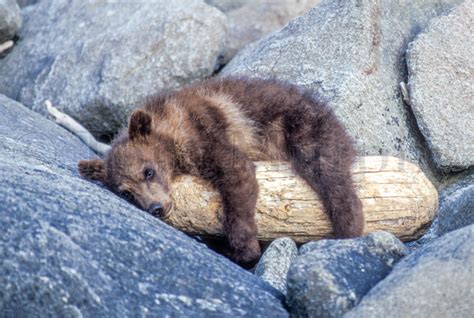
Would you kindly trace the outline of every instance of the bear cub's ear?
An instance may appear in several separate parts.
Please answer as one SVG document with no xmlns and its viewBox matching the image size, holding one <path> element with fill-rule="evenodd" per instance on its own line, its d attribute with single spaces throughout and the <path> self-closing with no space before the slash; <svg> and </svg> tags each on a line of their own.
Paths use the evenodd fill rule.
<svg viewBox="0 0 474 318">
<path fill-rule="evenodd" d="M 78 166 L 79 173 L 86 179 L 95 181 L 99 181 L 103 183 L 105 179 L 105 165 L 103 161 L 104 160 L 97 159 L 94 159 L 90 160 L 83 160 L 79 161 Z"/>
<path fill-rule="evenodd" d="M 129 127 L 128 129 L 129 137 L 132 140 L 141 137 L 145 137 L 151 133 L 152 127 L 152 116 L 143 110 L 139 109 L 133 112 L 130 118 Z"/>
</svg>

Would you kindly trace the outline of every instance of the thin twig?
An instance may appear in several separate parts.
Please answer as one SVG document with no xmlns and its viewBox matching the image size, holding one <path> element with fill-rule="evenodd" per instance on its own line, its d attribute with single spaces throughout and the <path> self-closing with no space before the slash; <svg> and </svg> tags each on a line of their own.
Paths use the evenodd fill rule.
<svg viewBox="0 0 474 318">
<path fill-rule="evenodd" d="M 52 105 L 51 101 L 47 100 L 46 99 L 45 104 L 48 112 L 54 119 L 56 123 L 64 127 L 76 135 L 88 146 L 96 152 L 103 155 L 110 149 L 110 145 L 105 144 L 97 141 L 90 132 L 81 125 L 71 117 L 63 113 L 56 108 Z"/>
</svg>

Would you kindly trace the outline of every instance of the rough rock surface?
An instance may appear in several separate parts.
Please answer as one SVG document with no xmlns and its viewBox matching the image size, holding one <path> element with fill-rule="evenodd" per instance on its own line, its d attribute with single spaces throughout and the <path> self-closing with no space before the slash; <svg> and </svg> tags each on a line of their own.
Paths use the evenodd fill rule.
<svg viewBox="0 0 474 318">
<path fill-rule="evenodd" d="M 437 215 L 434 226 L 436 235 L 440 236 L 446 233 L 469 225 L 474 224 L 474 174 L 471 174 L 455 182 L 455 183 L 440 191 L 440 201 Z"/>
<path fill-rule="evenodd" d="M 428 318 L 447 317 L 471 317 L 474 295 L 474 278 L 473 274 L 474 262 L 474 224 L 467 227 L 451 232 L 417 250 L 398 263 L 390 274 L 367 294 L 357 307 L 344 316 L 345 318 L 360 317 L 424 317 Z"/>
<path fill-rule="evenodd" d="M 365 237 L 345 240 L 323 240 L 306 244 L 300 248 L 300 254 L 292 264 L 288 273 L 288 280 L 287 303 L 290 313 L 294 317 L 340 317 L 346 312 L 353 308 L 367 292 L 387 275 L 398 260 L 406 254 L 407 250 L 401 241 L 387 232 L 375 232 Z"/>
<path fill-rule="evenodd" d="M 77 160 L 91 156 L 88 148 L 68 132 L 17 103 L 0 95 L 0 180 L 2 187 L 0 194 L 0 287 L 0 312 L 2 317 L 59 316 L 76 317 L 152 316 L 158 313 L 163 317 L 256 316 L 286 317 L 287 313 L 278 298 L 281 294 L 257 277 L 247 272 L 188 237 L 132 206 L 103 188 L 80 178 L 76 171 Z"/>
<path fill-rule="evenodd" d="M 310 9 L 316 6 L 321 0 L 293 0 L 277 1 L 259 0 L 257 1 L 249 1 L 232 10 L 228 10 L 227 14 L 229 26 L 226 48 L 224 58 L 224 63 L 228 62 L 237 52 L 248 44 L 261 38 L 269 33 L 277 30 L 284 26 L 290 20 L 305 13 Z"/>
<path fill-rule="evenodd" d="M 17 33 L 21 27 L 22 21 L 20 10 L 16 0 L 0 0 L 0 44 L 4 42 L 13 38 Z"/>
<path fill-rule="evenodd" d="M 474 8 L 471 1 L 467 1 L 447 15 L 433 19 L 428 28 L 411 43 L 407 52 L 407 60 L 409 75 L 408 87 L 410 95 L 411 105 L 419 127 L 429 146 L 435 163 L 440 168 L 446 170 L 464 169 L 474 164 L 474 106 L 474 40 L 472 27 L 474 22 Z"/>
<path fill-rule="evenodd" d="M 255 274 L 285 295 L 287 289 L 286 284 L 288 271 L 291 264 L 298 254 L 298 250 L 294 241 L 290 238 L 285 237 L 274 240 L 265 251 L 255 269 Z"/>
<path fill-rule="evenodd" d="M 16 0 L 18 4 L 20 7 L 21 8 L 31 5 L 35 4 L 40 0 Z"/>
<path fill-rule="evenodd" d="M 281 30 L 245 48 L 223 69 L 222 74 L 245 74 L 250 76 L 275 77 L 310 88 L 327 100 L 358 142 L 360 154 L 393 155 L 405 159 L 418 160 L 422 155 L 419 149 L 419 139 L 412 131 L 411 127 L 414 123 L 400 97 L 399 90 L 399 82 L 406 79 L 406 66 L 403 57 L 407 44 L 429 20 L 450 8 L 460 0 L 393 1 L 389 0 L 368 1 L 348 0 L 324 0 L 316 7 L 303 16 L 293 20 Z"/>
<path fill-rule="evenodd" d="M 14 50 L 0 62 L 0 92 L 39 112 L 45 113 L 44 101 L 48 99 L 61 110 L 72 116 L 97 135 L 116 132 L 126 121 L 129 112 L 138 105 L 142 99 L 158 91 L 179 87 L 188 82 L 211 75 L 217 66 L 224 47 L 226 35 L 226 17 L 222 12 L 198 0 L 157 1 L 133 1 L 123 2 L 55 0 L 42 0 L 38 4 L 23 8 L 24 22 L 21 38 Z"/>
<path fill-rule="evenodd" d="M 439 204 L 436 217 L 427 232 L 418 240 L 406 243 L 406 246 L 413 250 L 417 249 L 439 237 L 447 233 L 469 225 L 474 224 L 474 168 L 459 175 L 456 181 L 452 182 L 447 186 L 439 190 Z"/>
</svg>

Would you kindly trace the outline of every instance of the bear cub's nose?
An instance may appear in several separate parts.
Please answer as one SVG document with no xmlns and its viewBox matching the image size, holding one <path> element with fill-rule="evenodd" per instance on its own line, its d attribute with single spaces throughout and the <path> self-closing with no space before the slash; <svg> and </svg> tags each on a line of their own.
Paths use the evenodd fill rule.
<svg viewBox="0 0 474 318">
<path fill-rule="evenodd" d="M 148 212 L 154 216 L 163 217 L 165 213 L 165 210 L 162 204 L 160 203 L 154 203 L 149 207 Z"/>
</svg>

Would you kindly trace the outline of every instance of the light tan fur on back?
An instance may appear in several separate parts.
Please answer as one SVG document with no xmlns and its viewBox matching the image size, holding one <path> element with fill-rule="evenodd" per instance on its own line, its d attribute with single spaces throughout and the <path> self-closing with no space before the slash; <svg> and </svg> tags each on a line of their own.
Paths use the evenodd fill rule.
<svg viewBox="0 0 474 318">
<path fill-rule="evenodd" d="M 163 109 L 163 118 L 156 120 L 157 121 L 154 126 L 154 129 L 157 133 L 168 136 L 174 140 L 178 144 L 184 144 L 187 140 L 191 134 L 192 130 L 189 124 L 189 119 L 184 109 L 179 100 L 172 98 L 167 101 Z"/>
<path fill-rule="evenodd" d="M 257 134 L 254 122 L 246 115 L 238 104 L 232 100 L 231 96 L 220 93 L 211 93 L 201 90 L 200 94 L 215 107 L 219 109 L 224 115 L 229 126 L 227 130 L 227 138 L 238 148 L 252 160 L 265 160 L 265 155 L 257 138 Z"/>
</svg>

